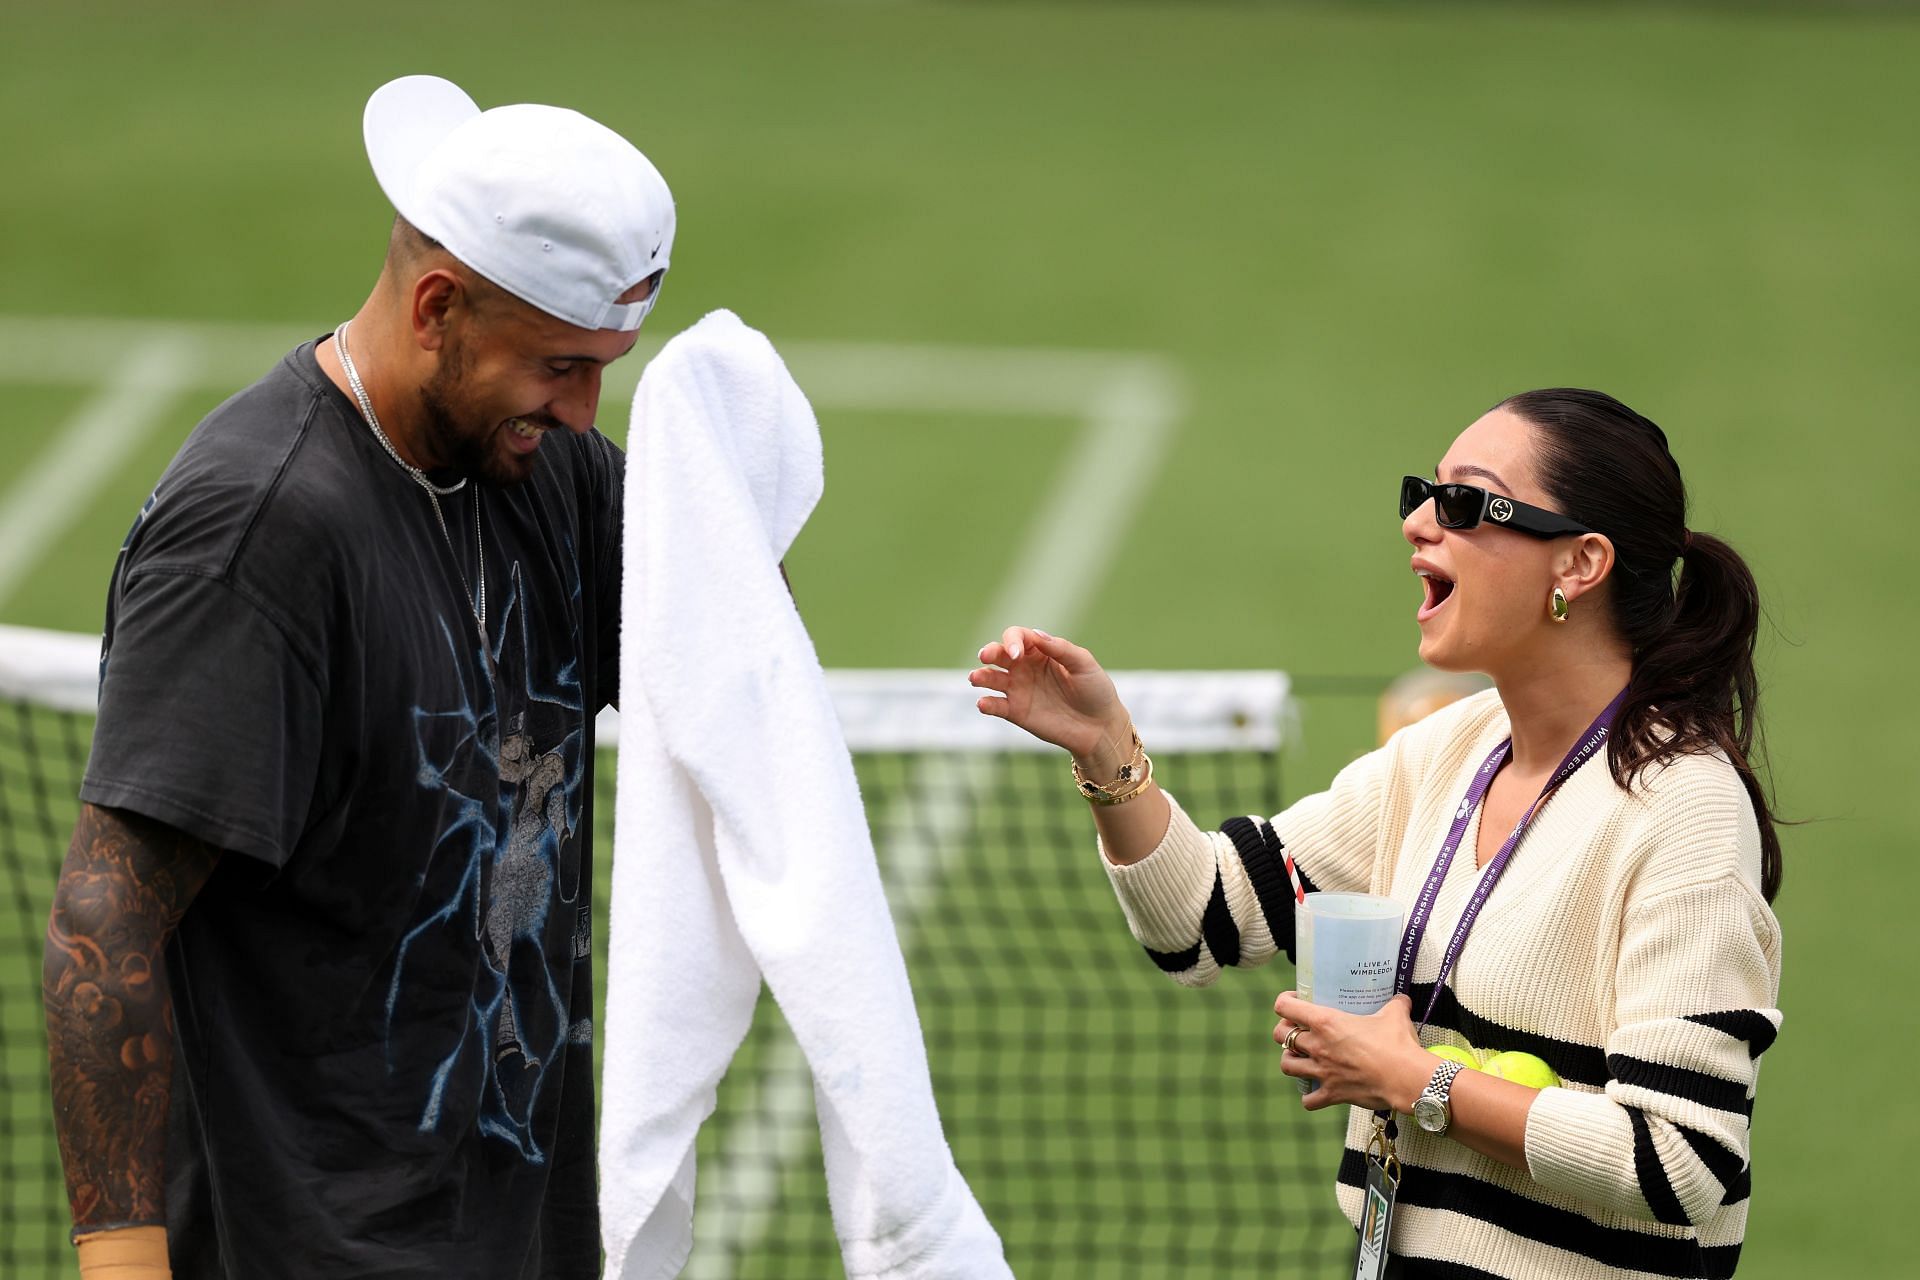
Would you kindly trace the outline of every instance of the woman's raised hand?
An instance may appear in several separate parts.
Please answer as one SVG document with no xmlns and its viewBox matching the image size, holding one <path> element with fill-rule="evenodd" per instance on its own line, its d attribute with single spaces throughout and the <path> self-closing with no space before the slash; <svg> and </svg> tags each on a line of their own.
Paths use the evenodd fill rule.
<svg viewBox="0 0 1920 1280">
<path fill-rule="evenodd" d="M 1084 762 L 1118 751 L 1122 763 L 1130 747 L 1128 714 L 1118 698 L 1112 681 L 1088 650 L 1039 630 L 1010 626 L 999 640 L 983 646 L 978 655 L 983 666 L 970 672 L 969 683 L 1003 696 L 982 696 L 976 705 L 982 713 L 1006 719 L 1039 738 L 1068 750 Z"/>
</svg>

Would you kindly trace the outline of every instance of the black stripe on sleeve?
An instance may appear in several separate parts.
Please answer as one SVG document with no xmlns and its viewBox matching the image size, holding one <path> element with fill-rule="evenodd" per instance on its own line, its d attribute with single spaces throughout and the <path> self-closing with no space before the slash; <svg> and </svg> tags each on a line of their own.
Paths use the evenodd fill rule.
<svg viewBox="0 0 1920 1280">
<path fill-rule="evenodd" d="M 1778 1029 L 1772 1021 L 1755 1010 L 1743 1009 L 1688 1015 L 1687 1020 L 1712 1028 L 1747 1044 L 1751 1059 L 1757 1059 L 1771 1047 L 1778 1035 Z"/>
<path fill-rule="evenodd" d="M 1481 1016 L 1461 1004 L 1450 986 L 1442 988 L 1428 1025 L 1458 1032 L 1473 1045 L 1530 1053 L 1544 1060 L 1564 1081 L 1602 1088 L 1609 1081 L 1608 1060 L 1602 1048 L 1514 1028 Z M 1431 983 L 1414 983 L 1410 991 L 1415 1011 L 1424 1009 L 1434 989 Z"/>
<path fill-rule="evenodd" d="M 1710 1135 L 1684 1125 L 1674 1124 L 1675 1130 L 1683 1137 L 1706 1168 L 1723 1187 L 1731 1192 L 1737 1182 L 1741 1182 L 1746 1163 L 1741 1154 L 1729 1148 Z M 1721 1203 L 1734 1203 L 1732 1199 Z"/>
<path fill-rule="evenodd" d="M 1202 919 L 1202 936 L 1218 964 L 1223 967 L 1239 964 L 1241 956 L 1241 937 L 1226 901 L 1221 870 L 1217 866 L 1214 885 Z"/>
<path fill-rule="evenodd" d="M 1705 1073 L 1620 1055 L 1607 1055 L 1602 1048 L 1514 1028 L 1481 1016 L 1461 1004 L 1451 987 L 1443 987 L 1428 1025 L 1458 1032 L 1476 1046 L 1528 1052 L 1545 1060 L 1563 1080 L 1603 1088 L 1610 1079 L 1692 1100 L 1715 1109 L 1751 1117 L 1754 1104 L 1744 1085 Z M 1410 992 L 1415 1010 L 1424 1008 L 1434 988 L 1431 983 L 1414 983 Z M 1691 1020 L 1705 1021 L 1700 1015 Z"/>
<path fill-rule="evenodd" d="M 1751 1117 L 1752 1103 L 1745 1085 L 1700 1072 L 1623 1055 L 1607 1055 L 1606 1064 L 1613 1078 L 1621 1083 L 1687 1099 L 1717 1110 Z"/>
<path fill-rule="evenodd" d="M 1704 1275 L 1721 1276 L 1725 1272 L 1710 1270 L 1706 1253 L 1692 1237 L 1653 1235 L 1651 1223 L 1646 1231 L 1604 1225 L 1581 1213 L 1552 1206 L 1468 1175 L 1442 1172 L 1419 1166 L 1404 1166 L 1398 1202 L 1458 1213 L 1487 1223 L 1525 1239 L 1580 1255 L 1617 1269 L 1692 1280 Z M 1339 1181 L 1348 1187 L 1365 1187 L 1365 1155 L 1347 1148 L 1340 1166 Z"/>
<path fill-rule="evenodd" d="M 1701 1249 L 1704 1265 L 1702 1274 L 1710 1280 L 1729 1280 L 1734 1274 L 1742 1247 L 1739 1243 L 1729 1245 L 1706 1247 Z"/>
<path fill-rule="evenodd" d="M 1238 817 L 1224 823 L 1221 829 L 1233 843 L 1247 873 L 1276 949 L 1295 961 L 1294 894 L 1291 881 L 1286 872 L 1284 846 L 1270 822 L 1262 818 Z M 1296 863 L 1295 871 L 1301 882 L 1303 892 L 1316 892 L 1316 886 Z"/>
<path fill-rule="evenodd" d="M 1676 1194 L 1653 1141 L 1650 1126 L 1643 1109 L 1627 1105 L 1626 1110 L 1632 1125 L 1635 1172 L 1644 1198 L 1657 1221 L 1671 1225 L 1684 1226 L 1692 1225 Z"/>
<path fill-rule="evenodd" d="M 1161 970 L 1170 973 L 1177 973 L 1192 969 L 1198 964 L 1200 953 L 1200 942 L 1196 940 L 1192 946 L 1179 952 L 1162 952 L 1143 945 L 1145 952 Z"/>
<path fill-rule="evenodd" d="M 1400 1268 L 1397 1272 L 1389 1271 L 1390 1276 L 1396 1275 L 1406 1280 L 1503 1280 L 1497 1274 L 1459 1262 L 1395 1255 Z"/>
<path fill-rule="evenodd" d="M 1220 829 L 1232 842 L 1253 887 L 1258 904 L 1277 949 L 1291 956 L 1293 949 L 1293 896 L 1283 868 L 1276 860 L 1268 856 L 1265 840 L 1255 819 L 1242 817 L 1228 820 Z"/>
<path fill-rule="evenodd" d="M 1285 877 L 1284 844 L 1269 820 L 1257 819 L 1257 824 L 1273 863 L 1282 877 L 1282 882 L 1286 887 L 1286 892 L 1291 896 L 1291 883 Z M 1294 870 L 1301 883 L 1303 893 L 1317 892 L 1317 887 L 1308 872 L 1296 860 Z"/>
</svg>

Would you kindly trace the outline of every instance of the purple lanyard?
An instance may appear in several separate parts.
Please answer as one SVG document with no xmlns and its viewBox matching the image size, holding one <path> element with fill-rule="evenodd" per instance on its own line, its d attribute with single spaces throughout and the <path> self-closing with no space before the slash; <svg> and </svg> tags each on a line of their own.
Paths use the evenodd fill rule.
<svg viewBox="0 0 1920 1280">
<path fill-rule="evenodd" d="M 1424 1028 L 1482 906 L 1506 868 L 1522 836 L 1549 796 L 1606 743 L 1613 722 L 1628 693 L 1623 688 L 1593 721 L 1575 746 L 1571 749 L 1485 869 L 1468 902 L 1443 955 L 1428 1003 L 1418 1022 Z M 1396 975 L 1395 992 L 1410 992 L 1413 966 L 1438 892 L 1473 816 L 1512 750 L 1510 737 L 1497 746 L 1475 774 L 1413 908 L 1402 941 Z"/>
</svg>

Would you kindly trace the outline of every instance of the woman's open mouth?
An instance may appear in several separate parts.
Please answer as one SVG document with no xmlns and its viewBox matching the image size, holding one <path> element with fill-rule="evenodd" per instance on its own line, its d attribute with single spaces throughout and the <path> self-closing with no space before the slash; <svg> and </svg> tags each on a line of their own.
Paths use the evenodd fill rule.
<svg viewBox="0 0 1920 1280">
<path fill-rule="evenodd" d="M 1435 615 L 1450 597 L 1455 588 L 1455 583 L 1428 570 L 1416 569 L 1416 575 L 1421 579 L 1425 592 L 1425 597 L 1416 615 L 1417 621 L 1423 622 Z"/>
</svg>

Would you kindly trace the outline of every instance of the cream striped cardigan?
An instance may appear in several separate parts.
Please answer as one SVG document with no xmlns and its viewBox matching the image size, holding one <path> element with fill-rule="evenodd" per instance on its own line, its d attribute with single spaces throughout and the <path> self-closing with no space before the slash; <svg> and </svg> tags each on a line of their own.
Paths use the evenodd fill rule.
<svg viewBox="0 0 1920 1280">
<path fill-rule="evenodd" d="M 1734 1273 L 1750 1202 L 1749 1133 L 1759 1058 L 1778 1034 L 1779 925 L 1759 890 L 1760 843 L 1755 815 L 1736 773 L 1722 756 L 1685 756 L 1645 773 L 1628 793 L 1613 783 L 1603 751 L 1579 769 L 1541 811 L 1480 915 L 1422 1040 L 1535 1053 L 1554 1066 L 1565 1087 L 1541 1092 L 1527 1118 L 1524 1173 L 1403 1122 L 1399 1147 L 1405 1170 L 1390 1246 L 1410 1277 L 1482 1278 L 1721 1277 Z M 1256 965 L 1293 946 L 1292 899 L 1278 853 L 1283 844 L 1314 889 L 1384 893 L 1412 905 L 1474 770 L 1509 730 L 1503 706 L 1491 691 L 1443 709 L 1347 767 L 1328 789 L 1267 820 L 1236 818 L 1217 832 L 1201 831 L 1177 806 L 1163 843 L 1137 865 L 1106 866 L 1135 937 L 1178 983 L 1204 986 L 1227 964 Z M 1415 1009 L 1423 1008 L 1442 952 L 1475 882 L 1476 816 L 1441 890 L 1413 972 Z M 1336 1190 L 1341 1209 L 1357 1223 L 1369 1113 L 1352 1110 Z"/>
</svg>

